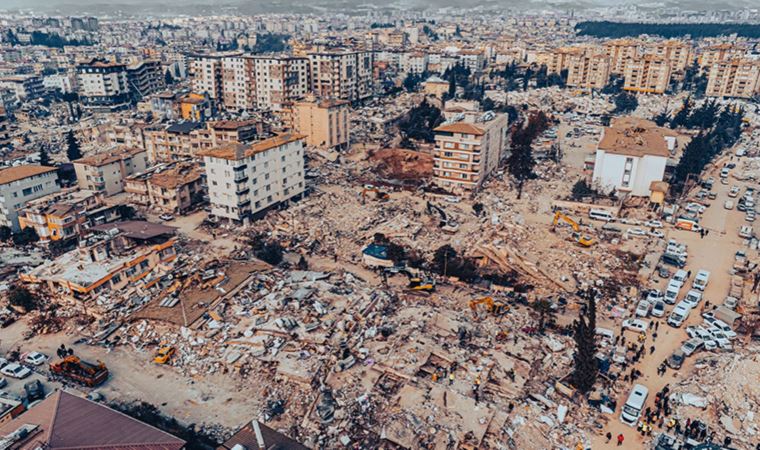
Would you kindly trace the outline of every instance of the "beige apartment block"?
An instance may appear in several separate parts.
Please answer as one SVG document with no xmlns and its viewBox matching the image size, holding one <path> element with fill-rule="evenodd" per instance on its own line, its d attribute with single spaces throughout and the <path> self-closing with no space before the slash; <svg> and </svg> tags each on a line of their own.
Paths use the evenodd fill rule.
<svg viewBox="0 0 760 450">
<path fill-rule="evenodd" d="M 572 56 L 568 61 L 568 69 L 567 86 L 585 89 L 602 89 L 607 85 L 610 75 L 610 58 L 605 54 L 600 54 L 594 55 L 585 54 Z"/>
<path fill-rule="evenodd" d="M 251 120 L 235 120 L 208 122 L 203 125 L 196 122 L 185 122 L 168 125 L 158 125 L 147 128 L 144 132 L 145 146 L 150 161 L 154 163 L 180 160 L 197 157 L 197 153 L 201 150 L 230 143 L 244 143 L 258 138 L 269 133 L 269 126 L 261 120 L 249 119 Z"/>
<path fill-rule="evenodd" d="M 736 59 L 742 58 L 746 56 L 746 49 L 742 46 L 730 44 L 720 44 L 708 47 L 702 50 L 701 54 L 698 58 L 698 64 L 703 71 L 709 71 L 715 63 L 723 61 L 730 61 Z"/>
<path fill-rule="evenodd" d="M 628 62 L 638 57 L 640 53 L 639 50 L 641 44 L 638 40 L 624 39 L 616 39 L 607 42 L 604 44 L 605 52 L 610 58 L 610 73 L 620 75 L 624 74 L 624 72 Z"/>
<path fill-rule="evenodd" d="M 478 190 L 482 184 L 497 168 L 505 153 L 508 140 L 508 118 L 505 114 L 479 113 L 477 114 L 465 114 L 463 121 L 449 122 L 435 128 L 435 139 L 433 180 L 436 185 L 451 192 L 459 194 Z"/>
<path fill-rule="evenodd" d="M 373 89 L 373 53 L 360 51 L 334 51 L 317 51 L 309 52 L 311 91 L 320 98 L 334 98 L 346 100 L 352 102 L 364 99 L 372 95 Z"/>
<path fill-rule="evenodd" d="M 304 98 L 310 92 L 310 83 L 309 78 L 310 74 L 309 59 L 304 57 L 286 56 L 255 56 L 246 58 L 253 76 L 254 94 L 254 101 L 257 108 L 262 110 L 279 111 L 289 102 Z"/>
<path fill-rule="evenodd" d="M 197 163 L 187 161 L 155 166 L 143 172 L 127 178 L 125 184 L 125 190 L 129 195 L 130 201 L 139 204 L 151 207 L 162 212 L 183 214 L 203 200 L 204 192 L 202 181 L 203 170 Z"/>
<path fill-rule="evenodd" d="M 671 70 L 668 60 L 654 55 L 645 55 L 631 61 L 626 65 L 624 75 L 624 89 L 628 91 L 646 93 L 654 93 L 661 94 L 665 92 L 670 84 L 671 74 Z"/>
<path fill-rule="evenodd" d="M 666 59 L 669 63 L 671 72 L 683 73 L 685 69 L 693 64 L 695 57 L 694 49 L 689 43 L 678 40 L 669 40 L 660 42 L 649 48 L 649 51 L 656 56 Z"/>
<path fill-rule="evenodd" d="M 548 54 L 546 59 L 547 73 L 560 73 L 564 70 L 569 69 L 571 60 L 583 57 L 585 52 L 584 49 L 576 47 L 562 47 L 554 50 Z"/>
<path fill-rule="evenodd" d="M 306 143 L 311 146 L 326 148 L 347 148 L 349 141 L 349 103 L 344 100 L 317 100 L 312 97 L 304 101 L 296 102 L 294 106 L 294 127 L 297 132 L 306 136 Z"/>
<path fill-rule="evenodd" d="M 147 168 L 148 162 L 147 152 L 143 148 L 121 147 L 104 152 L 95 154 L 73 161 L 79 187 L 83 189 L 98 192 L 103 192 L 107 197 L 124 191 L 124 180 L 129 176 L 143 171 Z"/>
<path fill-rule="evenodd" d="M 736 59 L 729 61 L 720 61 L 713 64 L 708 73 L 708 84 L 706 90 L 706 95 L 716 97 L 751 98 L 760 94 L 760 62 L 751 60 Z"/>
</svg>

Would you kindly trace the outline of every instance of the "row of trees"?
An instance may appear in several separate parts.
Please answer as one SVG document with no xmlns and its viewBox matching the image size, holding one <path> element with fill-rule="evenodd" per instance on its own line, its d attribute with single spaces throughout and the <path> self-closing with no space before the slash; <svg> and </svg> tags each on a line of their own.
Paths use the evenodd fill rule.
<svg viewBox="0 0 760 450">
<path fill-rule="evenodd" d="M 77 139 L 72 130 L 70 130 L 66 136 L 67 157 L 69 161 L 73 161 L 82 158 L 81 147 Z M 43 166 L 53 166 L 53 165 L 50 159 L 48 146 L 43 143 L 39 151 L 39 164 Z"/>
<path fill-rule="evenodd" d="M 702 131 L 689 142 L 684 150 L 683 154 L 675 170 L 671 184 L 673 191 L 680 194 L 686 186 L 687 181 L 691 176 L 700 174 L 706 165 L 717 155 L 725 149 L 734 145 L 740 138 L 744 113 L 743 109 L 728 105 L 721 109 L 707 101 L 700 107 L 687 115 L 679 113 L 687 108 L 685 107 L 674 116 L 673 120 L 683 121 L 687 124 L 706 131 Z M 714 111 L 712 118 L 706 116 L 708 111 Z M 703 129 L 700 125 L 712 124 L 708 127 Z"/>
<path fill-rule="evenodd" d="M 603 38 L 637 37 L 641 35 L 656 35 L 666 38 L 672 38 L 688 36 L 695 39 L 736 34 L 741 37 L 760 38 L 760 24 L 735 23 L 636 23 L 601 21 L 587 21 L 578 23 L 575 27 L 578 34 Z"/>
<path fill-rule="evenodd" d="M 48 33 L 37 31 L 32 31 L 30 38 L 29 45 L 38 45 L 56 48 L 62 48 L 65 46 L 82 46 L 93 45 L 93 42 L 86 38 L 80 39 L 67 39 L 56 33 Z M 12 30 L 8 30 L 4 37 L 4 40 L 12 45 L 22 45 L 22 43 L 17 36 Z"/>
<path fill-rule="evenodd" d="M 546 65 L 542 65 L 537 68 L 533 66 L 522 67 L 514 61 L 502 70 L 491 71 L 489 75 L 492 79 L 497 76 L 505 81 L 507 91 L 514 91 L 520 89 L 526 92 L 532 79 L 535 83 L 536 88 L 543 88 L 553 86 L 565 87 L 568 74 L 567 70 L 563 70 L 559 74 L 555 73 L 548 73 L 548 69 Z"/>
<path fill-rule="evenodd" d="M 532 151 L 532 144 L 536 137 L 548 128 L 549 124 L 548 116 L 541 111 L 531 113 L 526 123 L 523 121 L 518 122 L 512 126 L 511 153 L 507 161 L 507 166 L 509 171 L 512 176 L 518 183 L 518 199 L 521 198 L 524 182 L 529 179 L 535 176 L 533 170 L 535 165 L 535 161 Z"/>
</svg>

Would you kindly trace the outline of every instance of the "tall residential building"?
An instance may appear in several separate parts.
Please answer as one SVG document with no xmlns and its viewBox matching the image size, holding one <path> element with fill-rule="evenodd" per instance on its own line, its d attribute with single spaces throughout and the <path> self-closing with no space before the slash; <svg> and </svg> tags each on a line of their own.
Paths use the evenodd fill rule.
<svg viewBox="0 0 760 450">
<path fill-rule="evenodd" d="M 18 211 L 29 201 L 42 197 L 60 190 L 56 168 L 34 165 L 25 165 L 0 169 L 0 226 L 8 226 L 14 231 L 20 230 L 18 216 Z"/>
<path fill-rule="evenodd" d="M 310 64 L 311 89 L 314 94 L 322 98 L 337 98 L 352 102 L 364 99 L 372 95 L 373 79 L 373 53 L 360 51 L 317 51 L 308 53 Z"/>
<path fill-rule="evenodd" d="M 0 105 L 0 149 L 8 148 L 11 144 L 10 129 L 10 120 L 5 109 Z"/>
<path fill-rule="evenodd" d="M 22 102 L 41 97 L 44 93 L 44 87 L 40 76 L 33 74 L 23 74 L 21 75 L 12 75 L 0 77 L 0 88 L 8 89 L 14 93 L 17 101 Z"/>
<path fill-rule="evenodd" d="M 199 151 L 227 144 L 249 142 L 269 135 L 269 128 L 267 124 L 259 120 L 252 119 L 244 121 L 222 121 L 208 122 L 204 125 L 196 122 L 186 122 L 151 126 L 144 131 L 144 139 L 149 161 L 154 162 L 164 162 L 196 158 Z"/>
<path fill-rule="evenodd" d="M 295 131 L 306 136 L 306 142 L 309 146 L 328 148 L 344 148 L 348 146 L 349 140 L 349 103 L 344 100 L 318 100 L 311 98 L 304 101 L 295 102 L 293 109 L 293 123 Z"/>
<path fill-rule="evenodd" d="M 744 57 L 746 54 L 746 50 L 741 46 L 730 44 L 719 44 L 703 49 L 701 54 L 698 59 L 698 62 L 703 71 L 709 71 L 715 63 L 722 61 L 731 60 Z"/>
<path fill-rule="evenodd" d="M 304 174 L 304 136 L 293 133 L 288 133 L 250 144 L 231 144 L 202 151 L 208 190 L 212 214 L 218 217 L 245 223 L 265 211 L 291 199 L 302 195 L 305 189 Z"/>
<path fill-rule="evenodd" d="M 670 66 L 671 72 L 676 72 L 680 73 L 684 72 L 686 68 L 692 65 L 695 57 L 693 47 L 687 42 L 676 40 L 668 40 L 659 42 L 650 48 L 651 53 L 667 60 Z"/>
<path fill-rule="evenodd" d="M 243 53 L 237 52 L 232 53 L 218 53 L 198 55 L 193 55 L 191 59 L 189 72 L 192 80 L 192 87 L 194 92 L 200 94 L 206 93 L 210 99 L 221 105 L 224 100 L 222 68 L 223 60 L 226 57 L 234 58 L 239 56 Z"/>
<path fill-rule="evenodd" d="M 477 190 L 492 172 L 496 170 L 505 152 L 508 139 L 508 119 L 506 115 L 490 113 L 476 115 L 466 114 L 463 121 L 445 123 L 435 129 L 435 140 L 433 180 L 436 185 L 455 193 L 460 193 Z"/>
<path fill-rule="evenodd" d="M 617 39 L 609 41 L 604 44 L 605 52 L 610 58 L 610 72 L 613 74 L 623 75 L 628 62 L 638 57 L 640 43 L 637 41 L 629 39 Z"/>
<path fill-rule="evenodd" d="M 668 60 L 654 55 L 645 55 L 628 62 L 625 68 L 624 75 L 624 89 L 629 91 L 647 93 L 656 93 L 661 94 L 665 92 L 670 84 L 671 70 Z"/>
<path fill-rule="evenodd" d="M 556 49 L 550 52 L 546 57 L 545 63 L 546 63 L 548 73 L 560 73 L 564 70 L 569 68 L 572 60 L 583 57 L 585 53 L 583 49 L 575 47 L 565 47 Z"/>
<path fill-rule="evenodd" d="M 241 55 L 234 55 L 221 58 L 222 89 L 222 102 L 226 110 L 231 111 L 240 111 L 253 110 L 255 107 L 255 84 L 252 64 L 248 58 Z"/>
<path fill-rule="evenodd" d="M 112 111 L 127 108 L 130 103 L 130 92 L 126 65 L 119 63 L 114 63 L 99 59 L 95 59 L 77 66 L 77 81 L 80 101 L 85 108 L 100 111 Z"/>
<path fill-rule="evenodd" d="M 256 56 L 248 58 L 253 67 L 255 91 L 255 102 L 257 109 L 278 111 L 283 109 L 283 104 L 304 98 L 310 92 L 310 77 L 309 59 L 304 57 L 288 56 Z"/>
<path fill-rule="evenodd" d="M 581 55 L 574 55 L 569 58 L 567 62 L 568 75 L 566 84 L 571 87 L 575 87 L 585 89 L 602 89 L 607 85 L 610 74 L 610 59 L 606 54 L 591 55 L 586 53 Z"/>
<path fill-rule="evenodd" d="M 142 61 L 134 65 L 129 66 L 127 69 L 128 80 L 131 91 L 138 100 L 158 92 L 165 88 L 165 76 L 160 61 L 151 59 Z"/>
<path fill-rule="evenodd" d="M 760 94 L 760 62 L 751 60 L 741 59 L 717 61 L 709 69 L 706 95 L 716 97 L 724 97 L 751 98 Z"/>
<path fill-rule="evenodd" d="M 103 192 L 107 197 L 124 191 L 124 181 L 128 176 L 145 171 L 148 165 L 147 152 L 141 148 L 120 147 L 106 152 L 99 153 L 73 161 L 79 188 L 99 192 Z"/>
</svg>

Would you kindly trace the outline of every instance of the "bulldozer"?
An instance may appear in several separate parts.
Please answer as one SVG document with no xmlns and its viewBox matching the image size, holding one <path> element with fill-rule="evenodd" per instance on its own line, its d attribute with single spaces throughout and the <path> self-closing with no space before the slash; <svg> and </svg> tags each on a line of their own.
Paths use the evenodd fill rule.
<svg viewBox="0 0 760 450">
<path fill-rule="evenodd" d="M 506 313 L 510 310 L 510 306 L 507 304 L 502 302 L 496 301 L 491 297 L 486 296 L 478 299 L 471 300 L 468 305 L 473 312 L 473 314 L 477 315 L 478 307 L 481 305 L 485 305 L 488 312 L 496 316 L 500 316 Z"/>
<path fill-rule="evenodd" d="M 56 362 L 50 364 L 50 370 L 52 374 L 71 380 L 89 387 L 94 387 L 100 385 L 108 378 L 109 370 L 103 362 L 99 361 L 97 365 L 80 360 L 77 356 L 69 355 Z"/>
<path fill-rule="evenodd" d="M 553 218 L 552 227 L 552 231 L 554 231 L 559 221 L 562 220 L 567 223 L 571 226 L 573 230 L 572 237 L 579 245 L 586 247 L 591 247 L 595 242 L 593 238 L 587 235 L 583 235 L 580 231 L 580 227 L 577 222 L 568 216 L 564 214 L 560 211 L 556 211 Z"/>
</svg>

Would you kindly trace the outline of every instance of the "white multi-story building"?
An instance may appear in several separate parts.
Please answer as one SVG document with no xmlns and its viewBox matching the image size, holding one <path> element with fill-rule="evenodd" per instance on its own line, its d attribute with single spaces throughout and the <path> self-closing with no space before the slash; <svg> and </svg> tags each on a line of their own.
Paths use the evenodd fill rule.
<svg viewBox="0 0 760 450">
<path fill-rule="evenodd" d="M 194 92 L 201 94 L 205 93 L 219 105 L 223 102 L 224 95 L 223 88 L 222 63 L 225 58 L 235 58 L 241 56 L 243 52 L 230 52 L 226 53 L 218 53 L 198 55 L 192 55 L 191 58 L 189 74 L 192 78 L 192 87 Z"/>
<path fill-rule="evenodd" d="M 407 53 L 401 53 L 399 61 L 399 67 L 401 72 L 406 73 L 422 74 L 427 70 L 428 62 L 428 57 L 426 54 L 419 52 L 411 52 Z"/>
<path fill-rule="evenodd" d="M 258 109 L 280 111 L 285 103 L 304 98 L 310 92 L 309 71 L 309 59 L 304 57 L 284 56 L 256 56 L 250 58 L 255 76 L 255 101 Z"/>
<path fill-rule="evenodd" d="M 249 59 L 240 55 L 226 57 L 221 59 L 222 89 L 223 102 L 225 109 L 233 111 L 240 111 L 251 110 L 255 108 L 255 83 L 252 74 L 252 68 Z"/>
<path fill-rule="evenodd" d="M 218 217 L 244 223 L 271 208 L 303 194 L 305 188 L 304 173 L 304 135 L 288 133 L 250 144 L 231 144 L 202 151 L 198 154 L 203 157 L 212 214 Z"/>
<path fill-rule="evenodd" d="M 77 83 L 80 101 L 85 108 L 94 110 L 111 111 L 127 108 L 130 103 L 130 92 L 126 64 L 114 63 L 94 58 L 92 61 L 77 66 Z"/>
<path fill-rule="evenodd" d="M 9 227 L 14 231 L 19 231 L 18 211 L 29 201 L 54 193 L 60 190 L 56 168 L 36 165 L 26 165 L 0 169 L 0 225 Z"/>
<path fill-rule="evenodd" d="M 658 127 L 652 122 L 631 117 L 626 117 L 615 120 L 611 126 L 605 128 L 597 148 L 593 174 L 593 185 L 601 191 L 607 193 L 613 191 L 634 196 L 649 196 L 652 182 L 663 181 L 667 160 L 676 142 L 671 131 Z"/>
</svg>

